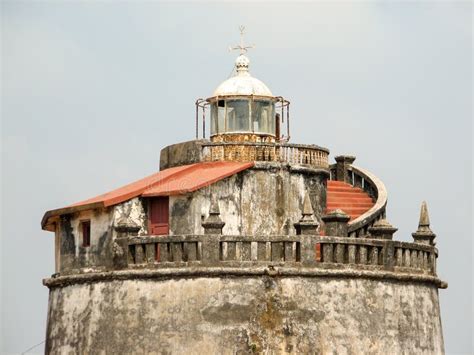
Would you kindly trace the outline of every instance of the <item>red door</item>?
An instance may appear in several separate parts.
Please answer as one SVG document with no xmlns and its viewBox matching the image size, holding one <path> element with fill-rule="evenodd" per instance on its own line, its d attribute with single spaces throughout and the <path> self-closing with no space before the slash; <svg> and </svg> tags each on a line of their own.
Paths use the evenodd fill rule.
<svg viewBox="0 0 474 355">
<path fill-rule="evenodd" d="M 159 197 L 150 199 L 149 219 L 150 235 L 165 235 L 169 234 L 169 197 Z"/>
</svg>

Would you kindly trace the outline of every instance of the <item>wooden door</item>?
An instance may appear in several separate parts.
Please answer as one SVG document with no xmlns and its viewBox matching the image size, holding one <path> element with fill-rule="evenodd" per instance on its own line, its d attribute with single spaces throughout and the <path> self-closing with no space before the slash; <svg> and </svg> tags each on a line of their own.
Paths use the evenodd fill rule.
<svg viewBox="0 0 474 355">
<path fill-rule="evenodd" d="M 151 235 L 165 235 L 169 234 L 169 196 L 163 197 L 158 197 L 150 199 L 149 210 L 149 226 Z"/>
</svg>

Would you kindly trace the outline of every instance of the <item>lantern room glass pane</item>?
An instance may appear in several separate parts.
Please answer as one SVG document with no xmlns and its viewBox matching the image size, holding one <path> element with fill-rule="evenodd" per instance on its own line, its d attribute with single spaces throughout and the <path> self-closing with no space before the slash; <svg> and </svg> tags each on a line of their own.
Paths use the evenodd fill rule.
<svg viewBox="0 0 474 355">
<path fill-rule="evenodd" d="M 249 122 L 249 100 L 229 100 L 226 102 L 227 118 L 227 132 L 246 132 L 250 131 Z"/>
<path fill-rule="evenodd" d="M 213 103 L 211 106 L 211 135 L 213 135 L 226 132 L 225 131 L 225 101 L 220 99 L 218 103 Z"/>
<path fill-rule="evenodd" d="M 256 133 L 263 133 L 268 134 L 275 135 L 275 124 L 274 103 L 271 101 L 255 101 L 252 112 L 252 116 L 253 131 Z"/>
</svg>

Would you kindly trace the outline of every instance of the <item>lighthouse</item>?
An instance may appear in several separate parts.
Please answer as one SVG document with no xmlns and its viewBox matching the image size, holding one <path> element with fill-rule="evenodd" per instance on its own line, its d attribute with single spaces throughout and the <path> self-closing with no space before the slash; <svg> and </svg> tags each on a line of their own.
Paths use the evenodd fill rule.
<svg viewBox="0 0 474 355">
<path fill-rule="evenodd" d="M 353 354 L 444 353 L 438 290 L 448 287 L 438 276 L 436 266 L 438 254 L 426 204 L 422 204 L 418 228 L 413 234 L 413 242 L 398 241 L 395 236 L 397 228 L 390 224 L 387 212 L 388 192 L 383 182 L 372 172 L 356 165 L 354 156 L 339 154 L 330 159 L 330 150 L 317 144 L 293 144 L 290 122 L 290 101 L 272 91 L 253 75 L 241 27 L 241 38 L 232 76 L 195 102 L 194 139 L 162 148 L 159 169 L 154 174 L 90 199 L 46 212 L 41 222 L 42 229 L 55 233 L 55 273 L 42 282 L 50 289 L 45 353 L 158 354 Z"/>
</svg>

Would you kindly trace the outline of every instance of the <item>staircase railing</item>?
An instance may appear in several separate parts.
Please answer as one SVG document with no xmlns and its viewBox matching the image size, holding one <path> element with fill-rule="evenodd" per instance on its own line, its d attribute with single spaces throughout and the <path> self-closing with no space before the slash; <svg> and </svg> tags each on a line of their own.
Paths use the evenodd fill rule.
<svg viewBox="0 0 474 355">
<path fill-rule="evenodd" d="M 355 187 L 358 187 L 365 191 L 374 201 L 374 205 L 367 211 L 355 219 L 348 223 L 348 227 L 349 237 L 360 237 L 366 235 L 370 227 L 378 220 L 385 218 L 386 214 L 387 196 L 387 191 L 383 182 L 370 172 L 366 170 L 348 163 L 348 161 L 352 162 L 355 158 L 343 161 L 342 156 L 338 163 L 330 166 L 330 172 L 331 180 L 336 180 L 348 183 Z"/>
</svg>

